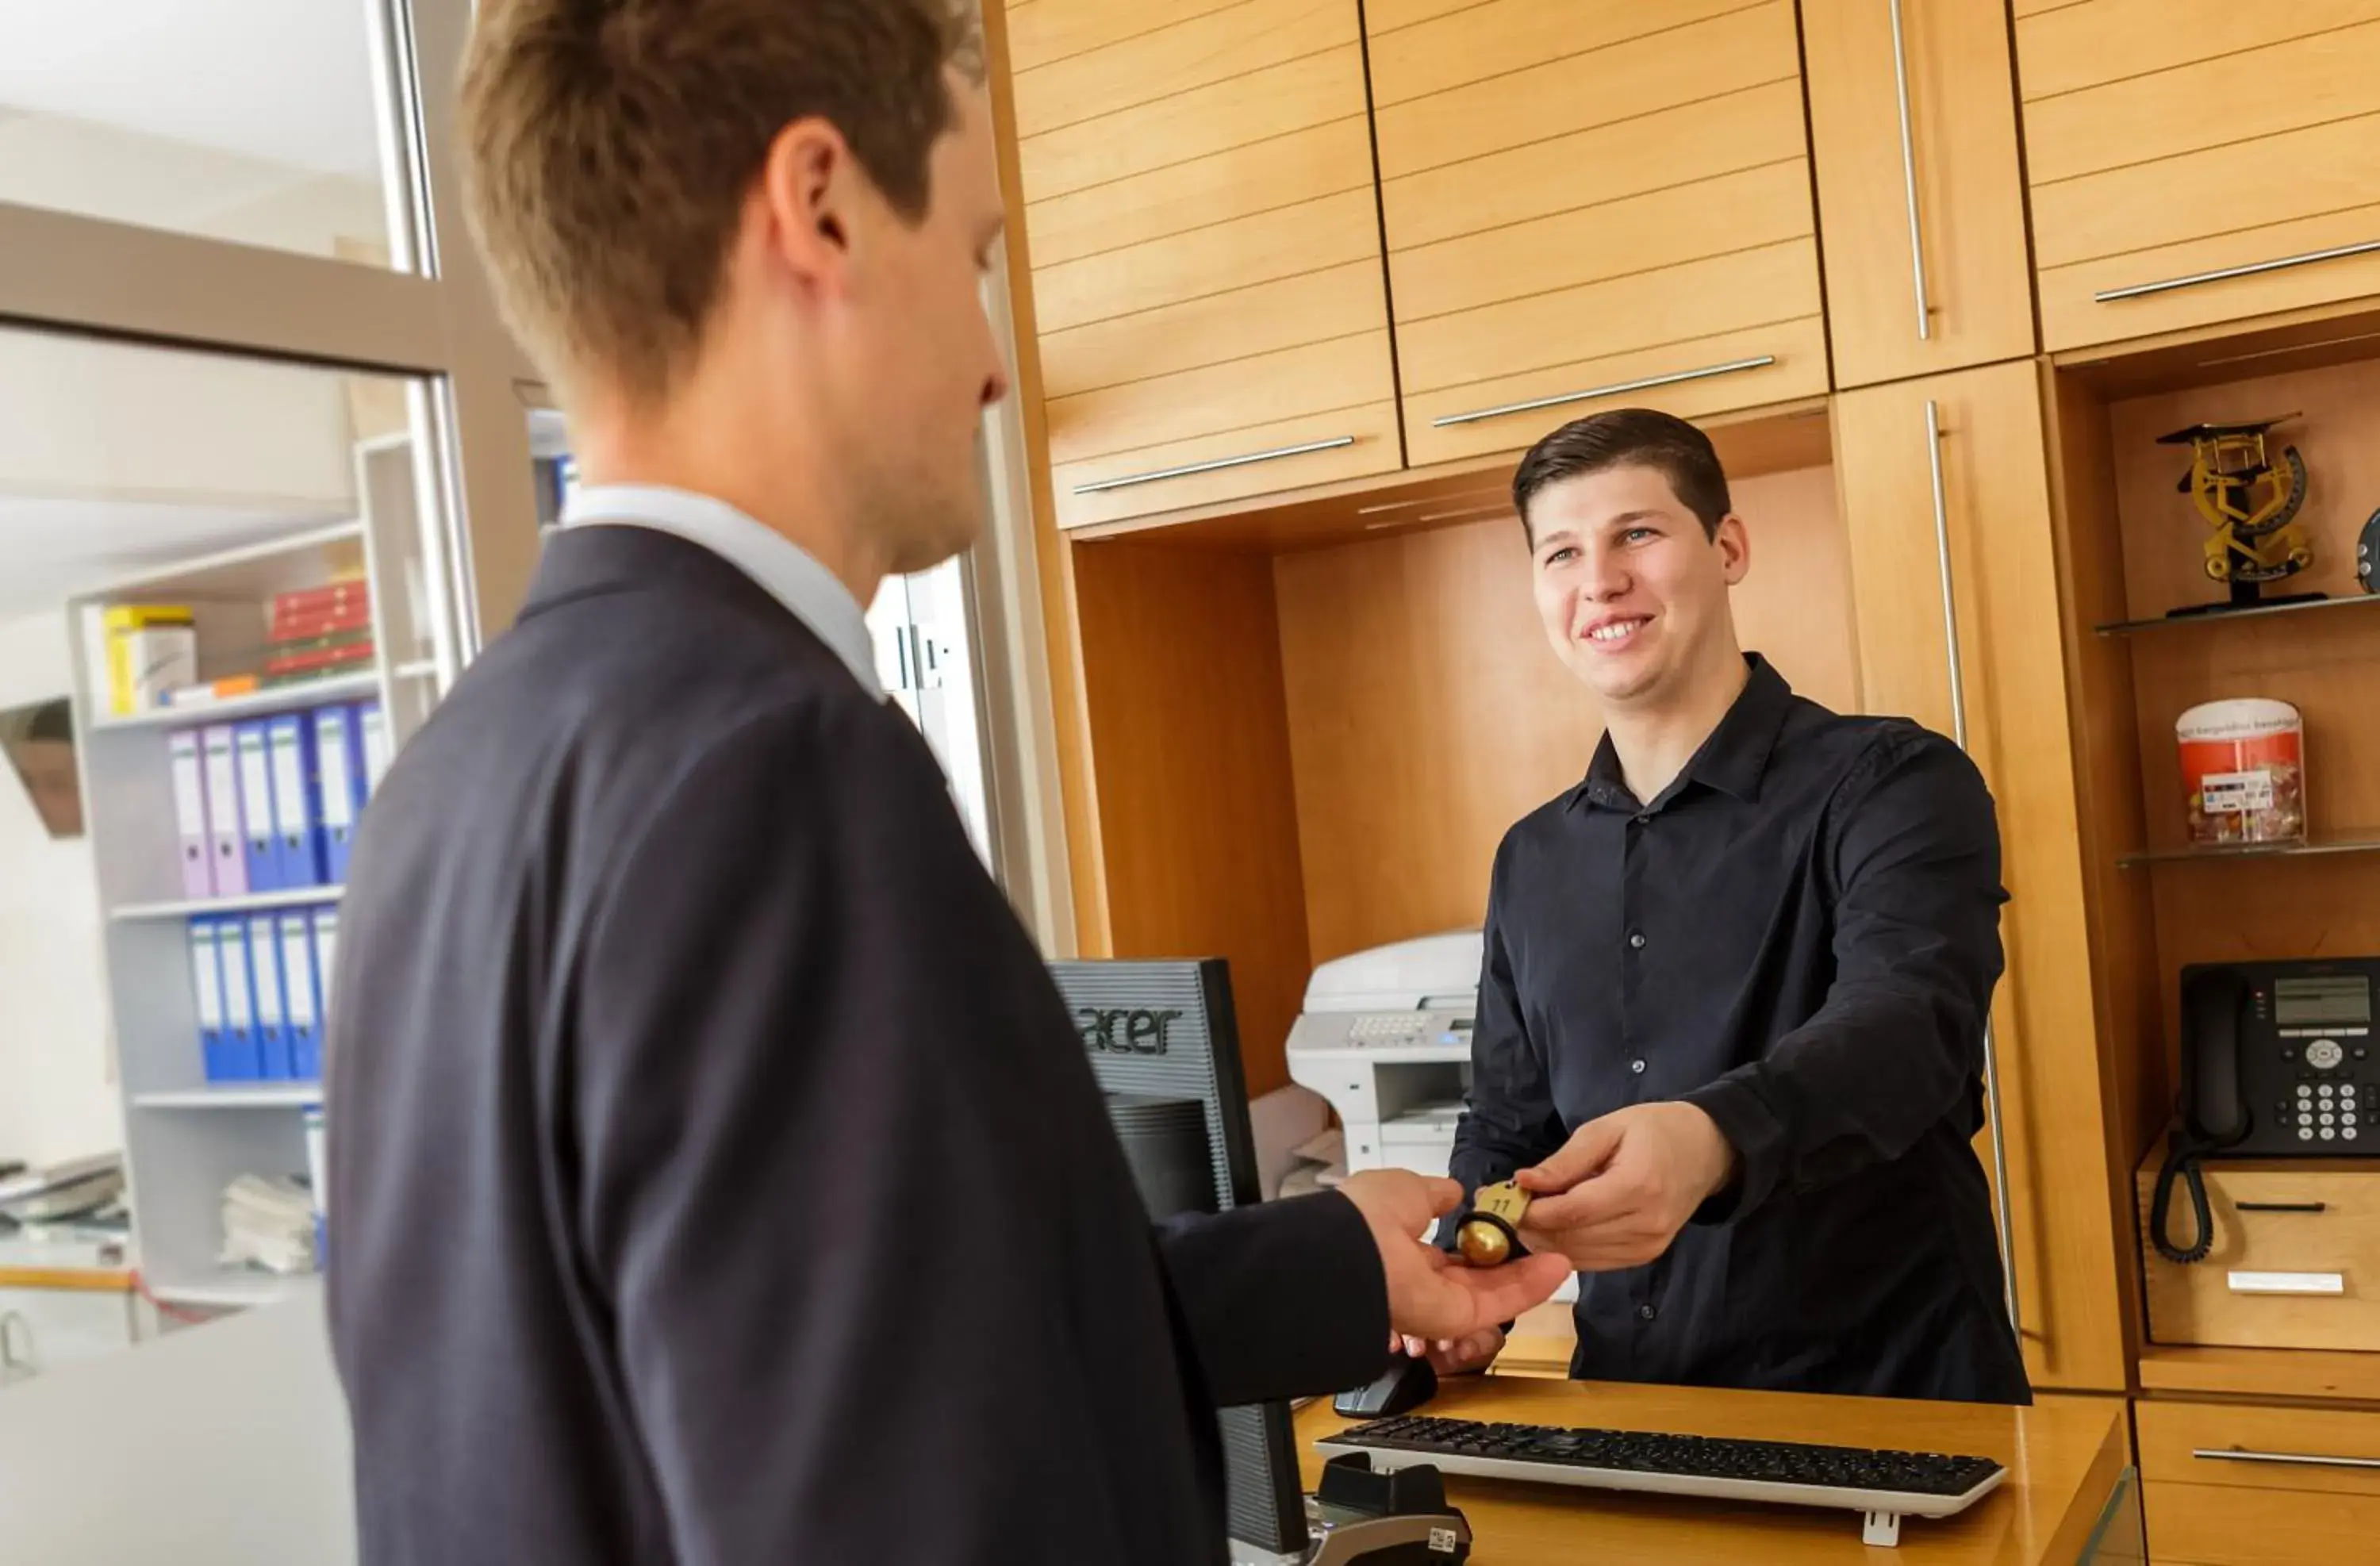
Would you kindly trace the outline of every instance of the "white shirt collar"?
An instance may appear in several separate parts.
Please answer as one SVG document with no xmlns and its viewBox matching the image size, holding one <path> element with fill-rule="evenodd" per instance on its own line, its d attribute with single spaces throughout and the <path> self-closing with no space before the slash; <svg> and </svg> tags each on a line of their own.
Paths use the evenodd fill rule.
<svg viewBox="0 0 2380 1566">
<path fill-rule="evenodd" d="M 806 625 L 844 662 L 864 690 L 876 700 L 884 698 L 864 610 L 843 582 L 809 553 L 781 534 L 724 502 L 689 491 L 662 486 L 598 485 L 577 489 L 565 505 L 560 526 L 635 526 L 668 533 L 708 550 L 741 570 Z"/>
</svg>

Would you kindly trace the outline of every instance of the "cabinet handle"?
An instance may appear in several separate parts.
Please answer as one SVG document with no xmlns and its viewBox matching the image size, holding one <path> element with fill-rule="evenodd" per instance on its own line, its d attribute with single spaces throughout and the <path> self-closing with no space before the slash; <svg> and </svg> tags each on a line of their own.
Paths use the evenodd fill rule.
<svg viewBox="0 0 2380 1566">
<path fill-rule="evenodd" d="M 1909 80 L 1905 55 L 1901 0 L 1888 0 L 1890 15 L 1906 212 L 1909 227 L 1918 339 L 1930 340 L 1930 308 L 1924 258 L 1918 200 Z"/>
<path fill-rule="evenodd" d="M 2277 259 L 2097 292 L 2093 296 L 2095 302 L 2107 303 L 2211 283 L 2260 274 L 2328 261 L 2380 252 L 2380 239 L 2313 251 Z"/>
<path fill-rule="evenodd" d="M 2363 1470 L 2380 1469 L 2380 1458 L 2359 1457 L 2263 1451 L 2234 1447 L 2229 1449 L 2195 1449 L 2192 1454 L 2195 1459 L 2314 1467 L 2333 1467 Z"/>
<path fill-rule="evenodd" d="M 1969 745 L 1964 711 L 1962 663 L 1957 625 L 1938 401 L 1929 398 L 1925 405 L 1933 506 L 1953 722 L 1954 739 L 1963 751 Z M 1989 1114 L 1997 1214 L 2001 1239 L 2006 1310 L 2021 1350 L 2022 1332 L 2017 1278 L 2004 1123 L 2006 1105 L 2002 1095 L 1993 1020 L 1988 1014 L 1984 1024 L 1983 1050 Z"/>
<path fill-rule="evenodd" d="M 2344 1294 L 2344 1272 L 2289 1272 L 2265 1270 L 2232 1269 L 2228 1273 L 2227 1285 L 2230 1293 L 2252 1295 L 2339 1296 Z"/>
<path fill-rule="evenodd" d="M 1773 365 L 1778 362 L 1774 356 L 1762 355 L 1700 368 L 1617 382 L 1560 395 L 1508 404 L 1433 419 L 1433 428 L 1443 428 L 1592 399 L 1695 381 Z"/>
<path fill-rule="evenodd" d="M 1183 477 L 1196 475 L 1354 445 L 1356 437 L 1346 435 L 1100 480 L 1074 487 L 1073 492 L 1079 496 Z"/>
</svg>

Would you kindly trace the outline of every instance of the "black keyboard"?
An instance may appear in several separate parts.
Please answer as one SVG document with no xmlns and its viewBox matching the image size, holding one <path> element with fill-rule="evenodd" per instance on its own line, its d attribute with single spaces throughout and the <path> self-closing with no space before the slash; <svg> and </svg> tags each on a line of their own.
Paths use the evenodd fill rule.
<svg viewBox="0 0 2380 1566">
<path fill-rule="evenodd" d="M 1449 1473 L 1578 1486 L 1852 1509 L 1869 1513 L 1869 1542 L 1892 1543 L 1900 1513 L 1944 1516 L 1964 1509 L 2001 1481 L 2005 1470 L 1994 1460 L 1973 1456 L 1633 1431 L 1480 1422 L 1408 1414 L 1356 1426 L 1317 1442 L 1325 1453 L 1366 1452 L 1377 1468 L 1393 1468 L 1426 1463 Z"/>
</svg>

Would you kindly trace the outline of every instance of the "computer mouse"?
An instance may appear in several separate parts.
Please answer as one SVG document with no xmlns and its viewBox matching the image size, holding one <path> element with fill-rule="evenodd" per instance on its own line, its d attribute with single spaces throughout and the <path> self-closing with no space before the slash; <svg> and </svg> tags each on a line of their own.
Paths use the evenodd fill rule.
<svg viewBox="0 0 2380 1566">
<path fill-rule="evenodd" d="M 1388 1368 L 1370 1384 L 1338 1394 L 1331 1407 L 1342 1417 L 1371 1419 L 1389 1417 L 1410 1411 L 1431 1399 L 1439 1386 L 1436 1372 L 1427 1358 L 1412 1358 L 1401 1353 L 1393 1355 Z"/>
</svg>

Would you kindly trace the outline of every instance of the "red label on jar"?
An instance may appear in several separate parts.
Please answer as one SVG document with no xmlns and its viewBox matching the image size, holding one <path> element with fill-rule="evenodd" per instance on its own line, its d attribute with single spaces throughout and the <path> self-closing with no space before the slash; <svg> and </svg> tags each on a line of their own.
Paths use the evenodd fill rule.
<svg viewBox="0 0 2380 1566">
<path fill-rule="evenodd" d="M 2292 728 L 2237 738 L 2180 740 L 2180 762 L 2192 840 L 2203 844 L 2278 842 L 2304 836 L 2303 784 L 2301 732 Z"/>
</svg>

